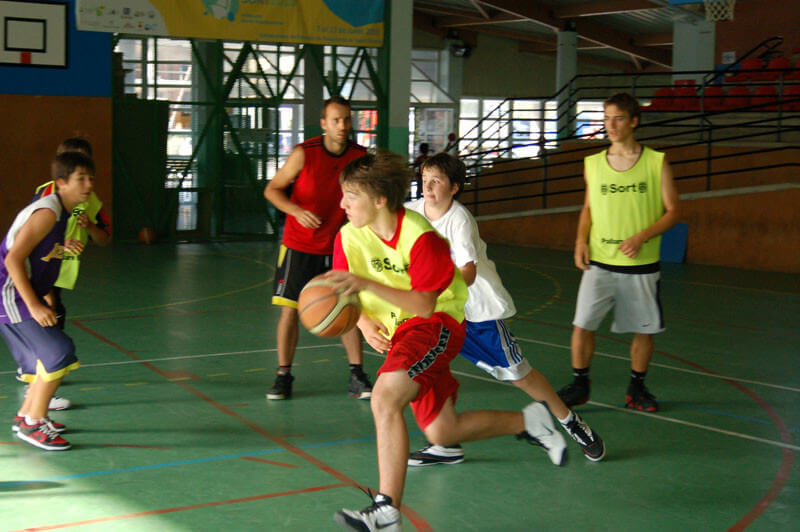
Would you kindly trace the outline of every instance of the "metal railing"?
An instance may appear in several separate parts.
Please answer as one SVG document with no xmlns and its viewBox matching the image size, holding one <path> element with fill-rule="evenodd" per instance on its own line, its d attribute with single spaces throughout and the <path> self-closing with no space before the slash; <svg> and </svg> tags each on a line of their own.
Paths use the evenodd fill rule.
<svg viewBox="0 0 800 532">
<path fill-rule="evenodd" d="M 599 149 L 597 143 L 584 141 L 604 135 L 602 120 L 592 116 L 592 112 L 572 113 L 575 103 L 583 101 L 602 102 L 610 93 L 628 91 L 644 103 L 642 124 L 637 129 L 637 139 L 644 143 L 658 145 L 660 150 L 674 153 L 690 146 L 703 146 L 705 157 L 670 158 L 678 180 L 704 179 L 706 191 L 712 187 L 712 177 L 781 167 L 796 168 L 800 163 L 750 165 L 745 167 L 716 169 L 714 162 L 758 153 L 767 154 L 798 148 L 800 135 L 800 95 L 786 89 L 790 86 L 800 87 L 800 81 L 788 79 L 798 71 L 791 69 L 779 69 L 775 81 L 725 83 L 725 86 L 766 86 L 775 88 L 774 94 L 756 95 L 756 103 L 725 105 L 702 84 L 695 94 L 673 96 L 673 104 L 666 108 L 654 105 L 656 90 L 671 86 L 671 81 L 662 82 L 664 74 L 620 74 L 577 76 L 557 94 L 541 98 L 527 98 L 540 101 L 538 138 L 528 138 L 520 142 L 519 128 L 514 127 L 513 99 L 506 99 L 478 123 L 463 137 L 478 136 L 474 131 L 506 131 L 505 136 L 487 140 L 461 142 L 460 154 L 467 164 L 470 180 L 462 199 L 476 215 L 481 213 L 481 205 L 510 203 L 515 200 L 540 200 L 536 208 L 548 208 L 550 197 L 583 191 L 582 157 Z M 721 143 L 755 144 L 775 144 L 735 154 L 714 154 L 713 146 Z M 708 71 L 671 72 L 670 78 L 708 76 Z M 527 148 L 536 148 L 537 157 L 519 158 L 513 154 Z M 681 173 L 681 168 L 704 162 L 704 171 Z M 554 100 L 560 102 L 549 118 L 545 116 L 545 104 Z M 504 174 L 517 177 L 528 174 L 530 178 L 512 179 L 502 183 Z M 567 133 L 578 129 L 590 130 L 582 134 Z M 780 145 L 791 140 L 795 146 Z M 575 179 L 574 186 L 562 186 Z"/>
</svg>

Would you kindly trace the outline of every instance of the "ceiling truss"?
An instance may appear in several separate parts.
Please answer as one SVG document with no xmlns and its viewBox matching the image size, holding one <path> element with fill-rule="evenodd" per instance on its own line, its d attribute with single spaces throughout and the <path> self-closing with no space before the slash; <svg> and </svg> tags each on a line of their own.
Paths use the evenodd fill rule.
<svg viewBox="0 0 800 532">
<path fill-rule="evenodd" d="M 603 23 L 596 17 L 664 8 L 664 3 L 651 0 L 597 0 L 555 7 L 538 0 L 465 0 L 458 6 L 424 0 L 414 0 L 414 24 L 416 28 L 446 37 L 462 39 L 467 44 L 476 44 L 478 34 L 494 35 L 518 41 L 521 52 L 555 55 L 557 48 L 557 31 L 573 30 L 578 33 L 578 52 L 602 49 L 610 49 L 618 52 L 619 59 L 582 56 L 581 61 L 597 63 L 624 71 L 648 71 L 669 70 L 671 66 L 672 33 L 667 32 L 638 34 L 627 32 Z M 535 31 L 519 30 L 526 25 Z"/>
</svg>

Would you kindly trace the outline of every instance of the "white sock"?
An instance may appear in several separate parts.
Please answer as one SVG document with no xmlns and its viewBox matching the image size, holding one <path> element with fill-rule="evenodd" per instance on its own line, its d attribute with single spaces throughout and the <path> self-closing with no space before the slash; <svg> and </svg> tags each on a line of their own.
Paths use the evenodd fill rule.
<svg viewBox="0 0 800 532">
<path fill-rule="evenodd" d="M 574 419 L 574 413 L 570 410 L 568 416 L 563 419 L 558 418 L 559 421 L 564 427 Z"/>
<path fill-rule="evenodd" d="M 42 420 L 39 418 L 33 418 L 27 415 L 25 417 L 25 423 L 30 426 L 33 425 L 40 423 Z"/>
</svg>

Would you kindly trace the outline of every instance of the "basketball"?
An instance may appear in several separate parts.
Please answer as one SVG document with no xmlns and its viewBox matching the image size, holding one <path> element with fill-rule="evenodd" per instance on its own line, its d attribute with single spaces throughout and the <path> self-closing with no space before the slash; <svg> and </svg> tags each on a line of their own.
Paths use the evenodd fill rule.
<svg viewBox="0 0 800 532">
<path fill-rule="evenodd" d="M 314 278 L 305 285 L 298 298 L 298 309 L 300 322 L 313 334 L 322 337 L 337 337 L 350 330 L 356 325 L 361 312 L 361 306 L 357 294 L 344 295 L 334 290 L 335 282 L 324 279 L 321 275 Z"/>
<path fill-rule="evenodd" d="M 150 244 L 154 242 L 156 238 L 155 232 L 152 228 L 148 227 L 143 227 L 140 231 L 138 235 L 139 241 L 145 244 Z"/>
</svg>

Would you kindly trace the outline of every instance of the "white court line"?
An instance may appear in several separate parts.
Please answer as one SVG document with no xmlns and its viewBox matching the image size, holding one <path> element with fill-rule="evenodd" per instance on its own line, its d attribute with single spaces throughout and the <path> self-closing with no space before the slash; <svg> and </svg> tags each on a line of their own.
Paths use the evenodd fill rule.
<svg viewBox="0 0 800 532">
<path fill-rule="evenodd" d="M 721 375 L 702 371 L 652 362 L 651 361 L 650 365 L 681 372 L 720 379 L 733 381 L 757 385 L 794 392 L 800 392 L 800 388 L 793 387 L 734 377 Z M 529 343 L 533 343 L 561 349 L 570 350 L 570 346 L 535 340 L 524 338 L 516 337 L 517 340 Z M 596 351 L 595 354 L 603 357 L 629 361 L 630 356 L 622 356 Z"/>
<path fill-rule="evenodd" d="M 800 451 L 800 446 L 779 441 L 762 438 L 742 433 L 722 429 L 707 425 L 699 424 L 674 418 L 668 417 L 658 414 L 644 412 L 636 410 L 588 400 L 587 404 L 618 411 L 627 414 L 632 414 L 641 415 L 665 421 L 726 435 L 750 440 L 796 451 Z M 480 380 L 510 386 L 514 386 L 509 383 L 498 381 L 492 378 L 458 371 L 451 370 L 451 373 L 476 380 Z"/>
<path fill-rule="evenodd" d="M 87 364 L 81 363 L 81 368 L 90 367 L 95 367 L 112 366 L 134 364 L 148 363 L 172 360 L 193 359 L 229 356 L 258 353 L 277 352 L 275 347 L 270 349 L 261 349 L 203 354 L 191 355 L 182 355 L 170 357 L 131 360 L 101 363 L 89 363 Z M 335 347 L 341 347 L 341 344 L 330 344 L 319 346 L 297 346 L 296 351 Z M 0 375 L 7 374 L 16 374 L 16 370 L 12 371 L 0 371 Z"/>
<path fill-rule="evenodd" d="M 665 421 L 726 435 L 737 437 L 788 449 L 800 451 L 800 446 L 778 441 L 761 438 L 742 433 L 724 430 L 714 427 L 668 417 L 658 414 L 648 413 L 589 400 L 588 404 L 619 411 L 628 414 L 642 415 Z M 190 359 L 272 352 L 277 349 L 258 349 L 251 350 L 191 355 L 93 364 L 83 364 L 82 367 L 94 367 L 133 364 L 171 360 Z M 800 391 L 799 389 L 729 377 L 722 377 L 717 375 L 665 365 L 658 365 L 667 369 L 692 373 L 704 376 L 721 378 L 795 391 Z M 454 374 L 471 379 L 484 381 L 507 386 L 513 385 L 489 377 L 452 370 Z M 565 349 L 570 349 L 567 346 L 517 337 L 518 340 Z M 298 346 L 297 350 L 305 350 L 340 347 L 340 343 L 314 346 Z M 627 360 L 627 357 L 598 352 L 599 355 L 617 359 Z M 386 358 L 381 354 L 365 350 L 365 354 L 380 358 Z M 16 371 L 4 371 L 0 374 L 14 374 Z"/>
<path fill-rule="evenodd" d="M 270 349 L 262 349 L 190 355 L 182 355 L 170 357 L 88 364 L 81 363 L 81 367 L 96 367 L 135 364 L 148 362 L 229 356 L 248 354 L 274 352 L 278 349 L 272 348 Z M 650 365 L 667 369 L 696 375 L 757 385 L 794 392 L 800 392 L 800 388 L 793 387 L 740 378 L 714 374 L 701 371 L 652 362 Z M 543 345 L 560 349 L 569 350 L 569 346 L 519 337 L 515 337 L 518 341 Z M 312 346 L 298 346 L 296 350 L 306 350 L 341 347 L 341 343 Z M 597 351 L 595 354 L 603 357 L 627 361 L 630 357 L 611 354 Z M 15 371 L 0 371 L 0 375 L 15 374 Z M 494 379 L 485 379 L 490 381 Z"/>
<path fill-rule="evenodd" d="M 761 438 L 742 433 L 721 429 L 714 427 L 668 417 L 659 414 L 649 413 L 627 408 L 591 401 L 586 403 L 630 414 L 635 414 L 650 417 L 664 421 L 670 422 L 731 436 L 750 440 L 796 451 L 800 451 L 800 446 L 773 440 Z"/>
</svg>

